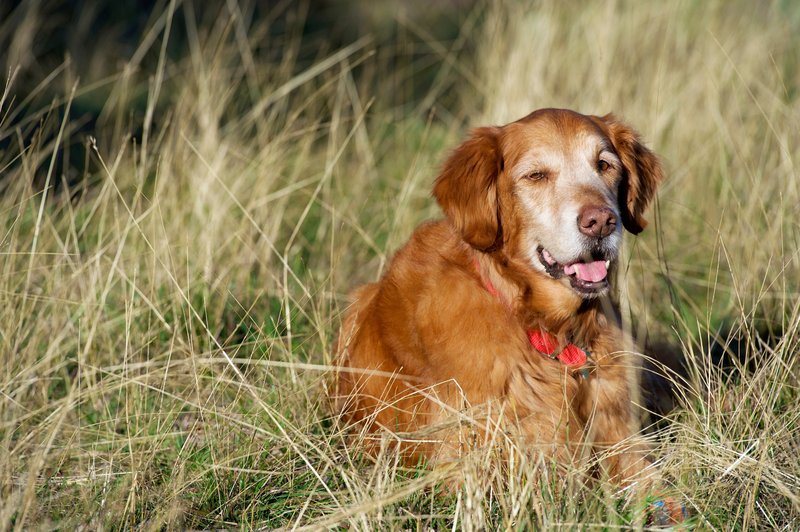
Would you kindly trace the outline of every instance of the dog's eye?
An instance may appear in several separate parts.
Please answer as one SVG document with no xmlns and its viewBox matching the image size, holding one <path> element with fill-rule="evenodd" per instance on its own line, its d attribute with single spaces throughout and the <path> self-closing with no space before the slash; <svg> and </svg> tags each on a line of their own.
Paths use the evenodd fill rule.
<svg viewBox="0 0 800 532">
<path fill-rule="evenodd" d="M 543 171 L 535 171 L 525 175 L 526 179 L 532 180 L 536 181 L 544 179 L 547 177 L 547 172 Z"/>
<path fill-rule="evenodd" d="M 601 159 L 602 160 L 598 160 L 597 167 L 600 172 L 604 172 L 610 168 L 610 164 L 607 162 Z"/>
</svg>

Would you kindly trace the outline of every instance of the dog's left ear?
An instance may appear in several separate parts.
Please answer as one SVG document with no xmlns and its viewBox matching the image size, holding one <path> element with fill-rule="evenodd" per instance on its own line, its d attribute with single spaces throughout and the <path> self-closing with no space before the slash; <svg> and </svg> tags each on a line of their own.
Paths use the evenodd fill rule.
<svg viewBox="0 0 800 532">
<path fill-rule="evenodd" d="M 623 224 L 628 231 L 634 234 L 638 234 L 646 227 L 648 223 L 643 214 L 655 194 L 657 187 L 663 179 L 663 172 L 658 157 L 643 144 L 638 133 L 633 129 L 619 120 L 612 114 L 608 114 L 602 117 L 593 117 L 598 124 L 608 135 L 625 169 L 625 174 L 620 184 L 619 195 L 619 200 Z"/>
<path fill-rule="evenodd" d="M 468 138 L 451 153 L 434 185 L 433 194 L 446 215 L 468 244 L 477 249 L 484 251 L 491 249 L 499 237 L 501 229 L 498 211 L 497 180 L 503 166 L 503 162 L 499 145 L 499 129 L 494 127 L 482 127 L 473 130 Z"/>
</svg>

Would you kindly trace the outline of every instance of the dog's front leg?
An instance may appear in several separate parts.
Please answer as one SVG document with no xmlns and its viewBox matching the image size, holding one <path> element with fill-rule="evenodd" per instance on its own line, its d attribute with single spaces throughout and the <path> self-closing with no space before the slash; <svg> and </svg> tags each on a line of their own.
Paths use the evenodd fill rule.
<svg viewBox="0 0 800 532">
<path fill-rule="evenodd" d="M 628 485 L 635 482 L 645 482 L 642 473 L 649 463 L 647 456 L 649 449 L 640 436 L 640 426 L 636 412 L 636 405 L 638 401 L 638 389 L 636 382 L 638 368 L 632 354 L 617 351 L 598 358 L 595 370 L 581 383 L 579 395 L 579 414 L 585 422 L 587 440 L 594 452 L 601 456 L 601 466 L 613 481 L 623 485 Z"/>
</svg>

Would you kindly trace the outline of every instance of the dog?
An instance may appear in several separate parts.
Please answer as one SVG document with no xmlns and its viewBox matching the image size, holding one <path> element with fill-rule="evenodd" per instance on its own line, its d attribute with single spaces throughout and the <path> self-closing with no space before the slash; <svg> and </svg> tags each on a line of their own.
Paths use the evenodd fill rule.
<svg viewBox="0 0 800 532">
<path fill-rule="evenodd" d="M 505 126 L 476 128 L 448 157 L 432 189 L 446 219 L 421 224 L 391 261 L 381 280 L 358 288 L 344 317 L 335 348 L 337 373 L 334 397 L 346 423 L 359 426 L 365 434 L 388 433 L 408 463 L 450 461 L 468 445 L 479 445 L 488 430 L 472 427 L 471 438 L 465 438 L 463 424 L 444 422 L 470 411 L 469 419 L 493 420 L 563 463 L 573 461 L 587 449 L 598 456 L 607 475 L 620 484 L 635 483 L 649 463 L 647 446 L 636 437 L 641 429 L 638 412 L 639 364 L 630 339 L 623 332 L 611 288 L 624 230 L 637 235 L 648 225 L 644 214 L 664 176 L 659 158 L 644 145 L 638 133 L 612 114 L 594 117 L 563 109 L 541 109 Z M 604 452 L 613 447 L 623 451 Z"/>
</svg>

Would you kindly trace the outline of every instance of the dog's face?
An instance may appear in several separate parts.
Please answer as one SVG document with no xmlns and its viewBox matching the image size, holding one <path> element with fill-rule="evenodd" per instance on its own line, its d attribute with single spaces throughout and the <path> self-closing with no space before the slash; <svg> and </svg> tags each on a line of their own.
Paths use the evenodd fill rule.
<svg viewBox="0 0 800 532">
<path fill-rule="evenodd" d="M 501 128 L 480 128 L 451 155 L 436 183 L 434 193 L 447 215 L 470 245 L 484 251 L 502 251 L 524 261 L 533 269 L 564 284 L 586 299 L 600 295 L 608 290 L 608 268 L 618 255 L 623 227 L 634 233 L 640 232 L 647 224 L 642 215 L 663 175 L 656 156 L 642 145 L 636 133 L 610 115 L 603 117 L 587 116 L 565 110 L 543 109 Z"/>
</svg>

